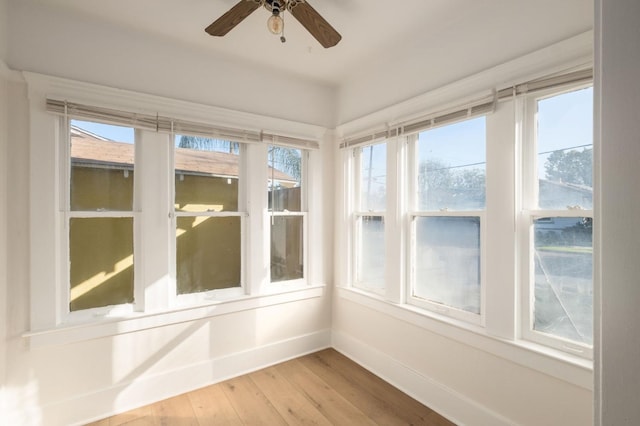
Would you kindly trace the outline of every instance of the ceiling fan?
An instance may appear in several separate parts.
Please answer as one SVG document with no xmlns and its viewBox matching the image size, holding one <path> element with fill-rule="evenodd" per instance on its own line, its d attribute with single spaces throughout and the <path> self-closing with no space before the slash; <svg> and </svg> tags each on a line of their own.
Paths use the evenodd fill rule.
<svg viewBox="0 0 640 426">
<path fill-rule="evenodd" d="M 282 14 L 285 10 L 292 14 L 323 47 L 328 48 L 336 45 L 341 39 L 341 35 L 314 9 L 310 6 L 306 0 L 240 0 L 237 4 L 206 28 L 205 31 L 212 36 L 223 36 L 236 26 L 262 5 L 272 13 L 267 22 L 267 26 L 272 33 L 281 35 L 280 39 L 283 43 L 287 40 L 283 36 L 284 24 Z"/>
</svg>

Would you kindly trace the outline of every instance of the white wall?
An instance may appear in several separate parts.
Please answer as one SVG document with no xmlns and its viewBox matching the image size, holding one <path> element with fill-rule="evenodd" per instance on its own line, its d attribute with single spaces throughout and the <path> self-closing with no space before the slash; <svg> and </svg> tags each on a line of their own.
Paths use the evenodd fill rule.
<svg viewBox="0 0 640 426">
<path fill-rule="evenodd" d="M 335 347 L 427 405 L 459 424 L 476 425 L 544 425 L 561 424 L 566 426 L 591 424 L 592 406 L 592 392 L 584 387 L 573 385 L 520 364 L 514 363 L 465 343 L 414 325 L 350 300 L 335 298 L 334 302 L 333 325 Z"/>
<path fill-rule="evenodd" d="M 596 395 L 596 425 L 640 425 L 640 405 L 637 400 L 640 389 L 640 334 L 638 330 L 640 315 L 638 304 L 640 297 L 640 264 L 636 259 L 640 246 L 640 229 L 637 224 L 640 213 L 640 193 L 637 185 L 640 180 L 640 116 L 638 105 L 640 101 L 640 49 L 640 3 L 636 0 L 596 0 L 596 72 L 597 106 L 600 111 L 600 120 L 596 122 L 596 137 L 600 142 L 600 155 L 601 197 L 597 204 L 600 221 L 600 244 L 601 262 L 599 266 L 600 322 L 596 324 Z"/>
<path fill-rule="evenodd" d="M 320 84 L 271 70 L 260 69 L 254 64 L 214 55 L 209 52 L 101 22 L 83 15 L 77 15 L 42 2 L 37 3 L 30 0 L 11 1 L 9 8 L 11 19 L 9 23 L 11 46 L 7 63 L 13 69 L 30 71 L 183 100 L 313 124 L 329 126 L 334 124 L 334 91 Z"/>
<path fill-rule="evenodd" d="M 8 50 L 8 35 L 7 0 L 0 0 L 0 412 L 4 411 L 5 396 L 6 350 L 6 316 L 7 300 L 6 293 L 7 289 L 6 258 L 7 249 L 6 226 L 6 211 L 4 207 L 8 204 L 6 200 L 6 185 L 8 130 L 7 112 L 8 108 L 7 98 L 8 98 L 7 80 L 9 76 L 9 71 L 5 63 Z"/>
<path fill-rule="evenodd" d="M 0 0 L 0 61 L 5 62 L 7 57 L 8 49 L 8 0 Z"/>
<path fill-rule="evenodd" d="M 455 17 L 446 17 L 433 25 L 423 25 L 409 38 L 403 41 L 402 46 L 384 46 L 376 56 L 365 62 L 341 84 L 338 94 L 338 123 L 342 124 L 435 89 L 581 33 L 593 29 L 593 7 L 591 1 L 579 0 L 547 1 L 533 1 L 501 2 L 499 9 L 488 7 L 482 2 L 468 2 L 464 8 L 455 9 Z"/>
<path fill-rule="evenodd" d="M 7 180 L 7 157 L 8 133 L 7 110 L 8 106 L 7 101 L 8 94 L 7 89 L 7 71 L 3 70 L 4 64 L 0 58 L 0 412 L 4 411 L 5 393 L 4 385 L 5 381 L 6 365 L 6 320 L 7 300 L 7 256 L 7 239 L 6 206 L 8 205 L 6 195 L 7 188 L 6 184 Z"/>
</svg>

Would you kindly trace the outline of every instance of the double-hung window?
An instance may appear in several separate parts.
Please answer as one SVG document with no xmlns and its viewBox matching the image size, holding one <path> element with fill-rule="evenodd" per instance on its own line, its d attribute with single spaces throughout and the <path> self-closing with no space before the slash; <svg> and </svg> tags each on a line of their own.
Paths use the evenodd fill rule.
<svg viewBox="0 0 640 426">
<path fill-rule="evenodd" d="M 524 263 L 523 280 L 525 286 L 523 303 L 524 321 L 524 334 L 526 338 L 563 349 L 588 355 L 593 341 L 593 287 L 592 280 L 593 258 L 592 232 L 593 226 L 593 91 L 590 86 L 562 92 L 548 92 L 527 97 L 525 101 L 526 132 L 523 150 L 523 177 L 522 226 Z"/>
<path fill-rule="evenodd" d="M 480 117 L 424 131 L 409 137 L 409 204 L 410 240 L 408 303 L 473 322 L 480 322 L 483 298 L 483 231 L 485 216 L 486 141 L 485 117 Z"/>
<path fill-rule="evenodd" d="M 306 234 L 306 207 L 305 173 L 308 156 L 308 151 L 300 149 L 273 145 L 268 145 L 268 203 L 270 218 L 270 279 L 271 283 L 282 282 L 293 283 L 305 278 Z"/>
<path fill-rule="evenodd" d="M 179 299 L 193 301 L 211 292 L 227 295 L 243 295 L 243 230 L 246 217 L 242 168 L 244 147 L 240 143 L 190 135 L 176 135 L 174 154 L 175 183 L 174 188 L 175 230 L 175 266 L 176 290 Z"/>
<path fill-rule="evenodd" d="M 130 128 L 76 120 L 71 120 L 67 123 L 69 139 L 62 151 L 65 173 L 60 174 L 64 183 L 61 203 L 64 207 L 67 236 L 66 252 L 68 262 L 62 272 L 67 283 L 68 297 L 62 297 L 61 312 L 75 315 L 90 314 L 108 306 L 118 306 L 118 312 L 132 311 L 135 298 L 134 240 L 136 221 L 135 207 L 136 199 L 134 180 L 135 159 L 134 129 Z"/>
<path fill-rule="evenodd" d="M 354 148 L 354 211 L 353 215 L 354 227 L 354 256 L 355 262 L 354 275 L 354 286 L 360 289 L 384 295 L 386 286 L 385 281 L 385 246 L 385 217 L 387 198 L 387 143 L 383 142 L 366 146 Z"/>
<path fill-rule="evenodd" d="M 130 331 L 322 295 L 323 224 L 309 230 L 308 218 L 321 218 L 323 199 L 319 127 L 193 104 L 185 116 L 185 103 L 96 86 L 88 92 L 85 85 L 68 82 L 60 89 L 57 79 L 29 74 L 28 82 L 38 88 L 30 99 L 30 166 L 33 171 L 30 214 L 31 238 L 31 325 L 33 342 L 72 341 L 121 333 L 120 320 Z M 66 100 L 81 93 L 85 96 L 82 103 Z M 55 92 L 58 99 L 49 98 L 44 93 Z M 68 326 L 83 323 L 89 327 Z"/>
</svg>

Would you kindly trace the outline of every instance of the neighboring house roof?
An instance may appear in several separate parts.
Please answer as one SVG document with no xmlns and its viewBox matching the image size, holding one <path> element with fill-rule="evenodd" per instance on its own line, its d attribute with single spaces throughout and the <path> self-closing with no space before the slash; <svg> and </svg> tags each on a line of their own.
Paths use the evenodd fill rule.
<svg viewBox="0 0 640 426">
<path fill-rule="evenodd" d="M 540 183 L 543 185 L 553 186 L 566 189 L 587 195 L 591 195 L 593 191 L 592 187 L 586 185 L 582 185 L 546 179 L 540 179 Z"/>
<path fill-rule="evenodd" d="M 89 167 L 97 167 L 123 169 L 133 169 L 134 151 L 134 144 L 111 141 L 86 131 L 73 127 L 71 133 L 71 153 L 72 163 L 76 165 L 83 165 Z M 174 156 L 175 168 L 177 173 L 238 178 L 238 155 L 215 151 L 200 151 L 184 148 L 176 148 Z M 269 179 L 273 176 L 276 180 L 290 182 L 296 181 L 293 177 L 280 171 L 269 168 Z"/>
</svg>

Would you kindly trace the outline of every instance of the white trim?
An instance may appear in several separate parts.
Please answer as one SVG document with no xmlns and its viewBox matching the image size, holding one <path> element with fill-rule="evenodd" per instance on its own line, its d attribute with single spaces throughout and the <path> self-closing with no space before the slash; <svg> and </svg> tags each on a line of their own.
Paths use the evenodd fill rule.
<svg viewBox="0 0 640 426">
<path fill-rule="evenodd" d="M 480 92 L 487 93 L 488 87 L 500 89 L 512 86 L 522 81 L 528 81 L 571 69 L 592 66 L 593 32 L 588 31 L 576 36 L 519 58 L 505 63 L 405 101 L 341 124 L 336 129 L 336 142 L 337 146 L 345 135 L 364 134 L 378 128 L 384 123 L 394 123 L 413 120 L 430 112 L 442 111 L 477 99 Z"/>
<path fill-rule="evenodd" d="M 174 324 L 270 306 L 313 298 L 322 297 L 325 292 L 325 286 L 314 286 L 271 295 L 255 296 L 244 296 L 231 300 L 222 300 L 205 305 L 174 310 L 160 313 L 133 315 L 125 318 L 106 318 L 87 324 L 67 324 L 54 328 L 28 332 L 22 335 L 28 341 L 29 347 L 34 348 L 52 345 L 60 345 L 144 330 Z"/>
<path fill-rule="evenodd" d="M 136 408 L 255 371 L 330 347 L 331 336 L 330 331 L 326 329 L 312 333 L 265 345 L 196 363 L 156 375 L 147 375 L 94 392 L 77 396 L 73 398 L 48 404 L 42 407 L 41 418 L 43 424 L 57 424 L 80 425 L 131 410 Z"/>
<path fill-rule="evenodd" d="M 506 426 L 515 424 L 515 422 L 491 410 L 487 407 L 424 375 L 384 353 L 346 334 L 335 331 L 332 334 L 332 346 L 338 351 L 342 353 L 376 375 L 450 420 L 456 424 Z"/>
<path fill-rule="evenodd" d="M 519 218 L 518 222 L 517 243 L 519 247 L 519 254 L 517 261 L 521 269 L 519 277 L 521 300 L 520 313 L 521 337 L 532 342 L 548 346 L 589 359 L 593 359 L 593 346 L 586 343 L 574 341 L 554 334 L 541 332 L 534 329 L 535 277 L 534 279 L 535 263 L 533 254 L 534 240 L 533 229 L 535 220 L 547 217 L 563 217 L 567 218 L 594 217 L 594 209 L 542 209 L 538 207 L 539 199 L 539 186 L 537 140 L 538 140 L 537 105 L 540 100 L 546 99 L 581 90 L 593 86 L 585 83 L 579 83 L 559 88 L 553 88 L 534 93 L 516 100 L 516 108 L 523 113 L 523 125 L 518 136 L 521 144 L 520 148 L 522 157 L 516 160 L 520 162 L 522 171 L 521 179 L 520 198 L 521 210 L 517 211 Z"/>
<path fill-rule="evenodd" d="M 54 98 L 63 99 L 67 101 L 81 103 L 151 115 L 166 115 L 180 119 L 225 127 L 240 128 L 269 134 L 273 133 L 294 138 L 318 140 L 322 140 L 327 130 L 323 127 L 272 117 L 231 110 L 224 108 L 205 105 L 103 86 L 94 84 L 29 72 L 21 72 L 29 86 L 29 97 L 34 99 L 34 94 L 43 98 Z"/>
<path fill-rule="evenodd" d="M 523 366 L 543 373 L 588 390 L 593 390 L 592 361 L 541 345 L 521 340 L 509 340 L 490 335 L 481 327 L 414 307 L 406 304 L 392 304 L 373 295 L 350 288 L 337 287 L 337 296 L 381 313 L 478 349 Z"/>
</svg>

